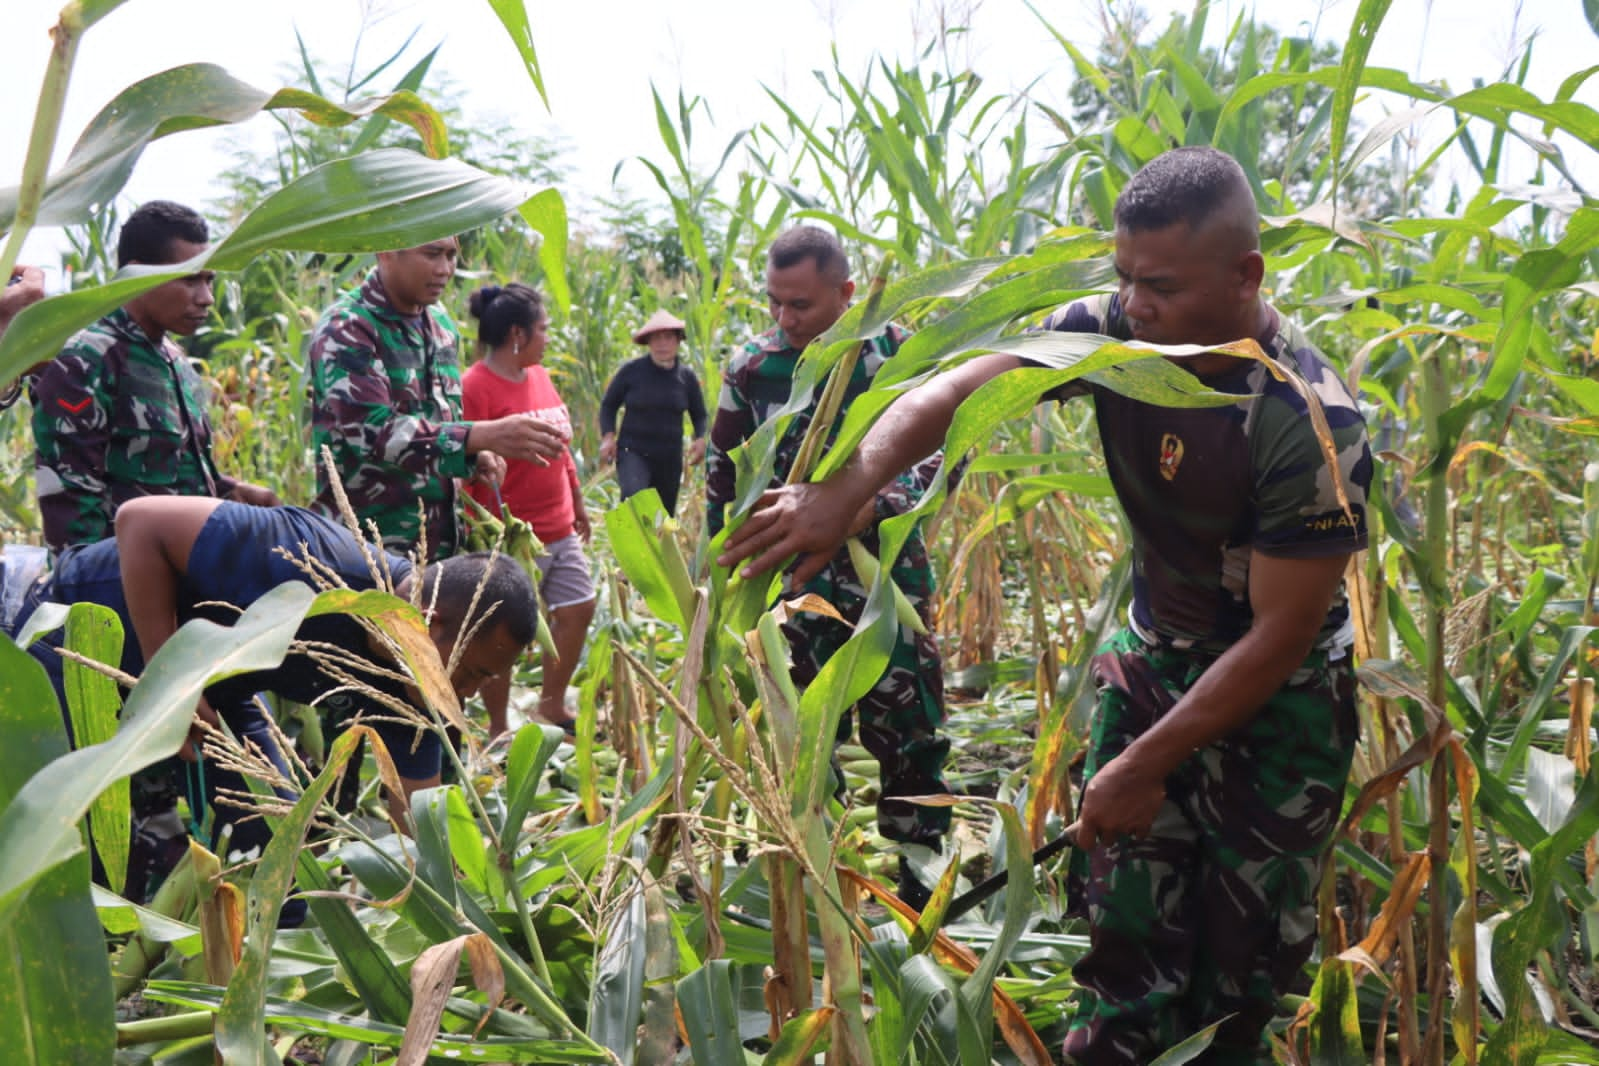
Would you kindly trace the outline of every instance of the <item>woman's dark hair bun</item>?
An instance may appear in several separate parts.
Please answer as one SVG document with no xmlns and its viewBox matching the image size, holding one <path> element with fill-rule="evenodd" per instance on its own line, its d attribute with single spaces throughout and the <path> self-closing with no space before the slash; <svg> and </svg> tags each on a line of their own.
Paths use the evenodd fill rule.
<svg viewBox="0 0 1599 1066">
<path fill-rule="evenodd" d="M 481 320 L 485 311 L 504 291 L 502 287 L 497 285 L 486 285 L 474 291 L 469 299 L 469 310 L 474 317 Z"/>
</svg>

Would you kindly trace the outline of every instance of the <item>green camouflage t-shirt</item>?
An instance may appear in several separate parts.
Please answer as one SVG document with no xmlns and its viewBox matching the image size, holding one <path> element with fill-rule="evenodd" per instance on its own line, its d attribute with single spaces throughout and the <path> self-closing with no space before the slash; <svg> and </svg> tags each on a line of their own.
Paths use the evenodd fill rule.
<svg viewBox="0 0 1599 1066">
<path fill-rule="evenodd" d="M 112 537 L 115 509 L 126 500 L 145 495 L 226 496 L 237 481 L 220 476 L 213 461 L 205 384 L 181 348 L 168 337 L 154 343 L 125 310 L 118 309 L 77 334 L 35 380 L 32 390 L 37 489 L 45 541 L 55 551 Z"/>
</svg>

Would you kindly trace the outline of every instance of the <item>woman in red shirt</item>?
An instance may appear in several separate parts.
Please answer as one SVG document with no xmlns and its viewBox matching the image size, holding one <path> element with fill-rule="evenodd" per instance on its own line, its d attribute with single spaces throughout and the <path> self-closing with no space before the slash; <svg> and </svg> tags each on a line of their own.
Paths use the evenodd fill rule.
<svg viewBox="0 0 1599 1066">
<path fill-rule="evenodd" d="M 540 584 L 558 660 L 544 663 L 539 716 L 570 731 L 574 720 L 565 705 L 566 689 L 575 670 L 595 608 L 595 591 L 585 545 L 591 534 L 574 460 L 568 447 L 559 458 L 548 463 L 509 459 L 500 495 L 512 514 L 526 521 L 545 548 L 537 562 L 542 578 Z M 475 421 L 522 414 L 556 426 L 569 442 L 571 435 L 571 418 L 542 364 L 546 346 L 548 319 L 540 293 L 525 284 L 480 287 L 470 298 L 470 312 L 479 322 L 478 346 L 483 357 L 462 377 L 464 418 Z M 489 716 L 492 736 L 506 731 L 510 675 L 489 680 L 481 690 Z M 467 488 L 479 502 L 497 514 L 499 505 L 492 488 L 472 482 Z"/>
</svg>

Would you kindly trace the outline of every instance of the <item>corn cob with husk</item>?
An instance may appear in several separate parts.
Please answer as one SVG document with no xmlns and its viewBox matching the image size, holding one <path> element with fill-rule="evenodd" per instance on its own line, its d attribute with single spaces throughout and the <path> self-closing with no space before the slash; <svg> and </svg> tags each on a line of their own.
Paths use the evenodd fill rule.
<svg viewBox="0 0 1599 1066">
<path fill-rule="evenodd" d="M 169 873 L 147 905 L 148 910 L 187 924 L 195 924 L 199 904 L 196 871 L 192 853 L 187 850 Z M 137 930 L 128 939 L 116 961 L 113 972 L 114 994 L 118 1001 L 137 989 L 168 950 L 168 943 L 153 938 Z"/>
<path fill-rule="evenodd" d="M 879 560 L 871 554 L 857 538 L 851 537 L 846 541 L 852 564 L 863 585 L 869 588 L 876 579 L 881 568 Z M 915 607 L 891 576 L 887 579 L 890 586 L 897 618 L 900 623 L 906 626 L 918 635 L 925 635 L 928 631 Z"/>
<path fill-rule="evenodd" d="M 462 494 L 466 512 L 466 547 L 472 551 L 498 550 L 519 564 L 528 575 L 537 599 L 542 578 L 535 561 L 543 552 L 543 546 L 527 522 L 511 514 L 502 502 L 500 516 L 496 516 L 468 494 Z M 548 625 L 544 605 L 539 597 L 537 604 L 537 642 L 547 662 L 559 659 Z"/>
</svg>

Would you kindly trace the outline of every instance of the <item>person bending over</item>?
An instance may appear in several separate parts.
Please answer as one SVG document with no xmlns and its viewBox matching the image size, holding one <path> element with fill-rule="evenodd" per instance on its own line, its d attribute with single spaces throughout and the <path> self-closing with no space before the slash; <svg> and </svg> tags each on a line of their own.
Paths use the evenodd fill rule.
<svg viewBox="0 0 1599 1066">
<path fill-rule="evenodd" d="M 378 587 L 361 542 L 343 527 L 311 511 L 293 507 L 265 509 L 202 497 L 148 497 L 127 502 L 118 513 L 115 538 L 82 549 L 31 591 L 20 617 L 23 621 L 38 603 L 96 603 L 116 611 L 128 635 L 120 669 L 134 676 L 185 620 L 202 617 L 226 626 L 270 590 L 286 582 L 313 583 L 296 561 L 308 557 L 356 591 Z M 282 665 L 219 680 L 207 688 L 197 716 L 213 724 L 221 719 L 241 741 L 253 741 L 285 776 L 288 768 L 255 694 L 266 691 L 300 703 L 333 702 L 349 716 L 364 713 L 397 718 L 392 703 L 411 707 L 422 720 L 430 720 L 416 688 L 398 676 L 405 668 L 352 616 L 332 614 L 305 619 Z M 449 678 L 458 700 L 475 693 L 487 679 L 505 671 L 534 638 L 537 618 L 533 588 L 521 568 L 507 558 L 478 553 L 434 563 L 420 572 L 398 555 L 381 559 L 402 598 L 419 591 L 422 605 L 435 604 L 427 629 L 442 662 L 449 664 L 462 632 L 472 633 Z M 410 794 L 439 783 L 442 751 L 437 732 L 415 723 L 375 722 L 399 774 L 404 794 L 387 797 L 396 824 L 407 826 Z M 228 862 L 257 856 L 270 835 L 259 819 L 245 819 L 233 807 L 212 805 L 215 825 L 206 844 L 217 847 L 223 825 L 233 826 Z M 311 653 L 320 644 L 346 653 L 347 668 L 367 663 L 361 682 L 379 695 L 353 690 L 318 664 Z M 194 776 L 209 804 L 219 789 L 245 790 L 240 776 L 205 759 Z M 60 689 L 59 635 L 51 635 L 30 647 Z M 192 765 L 197 758 L 196 733 L 179 754 Z"/>
</svg>

